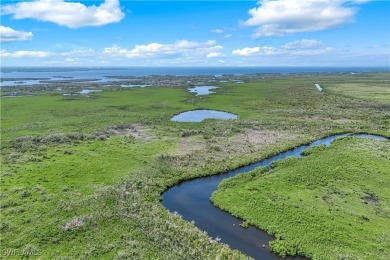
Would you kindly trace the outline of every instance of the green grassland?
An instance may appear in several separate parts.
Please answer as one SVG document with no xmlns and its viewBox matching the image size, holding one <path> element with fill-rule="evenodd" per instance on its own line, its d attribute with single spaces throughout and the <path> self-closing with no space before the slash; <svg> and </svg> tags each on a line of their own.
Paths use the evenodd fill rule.
<svg viewBox="0 0 390 260">
<path fill-rule="evenodd" d="M 218 191 L 213 194 L 212 201 L 220 207 L 244 219 L 247 223 L 254 224 L 279 238 L 271 243 L 271 248 L 276 252 L 282 255 L 289 255 L 301 254 L 313 259 L 390 259 L 390 225 L 390 190 L 385 188 L 390 182 L 390 141 L 375 141 L 349 137 L 335 141 L 329 149 L 324 146 L 312 148 L 308 151 L 309 155 L 303 159 L 291 158 L 274 163 L 272 171 L 266 174 L 262 169 L 227 180 L 220 184 Z"/>
<path fill-rule="evenodd" d="M 333 91 L 341 95 L 353 96 L 357 98 L 370 100 L 382 102 L 389 102 L 390 98 L 390 89 L 387 84 L 390 84 L 389 80 L 386 76 L 380 79 L 374 80 L 366 78 L 354 77 L 348 82 L 341 82 L 334 84 L 330 85 L 327 90 L 329 91 Z"/>
<path fill-rule="evenodd" d="M 137 89 L 118 89 L 96 93 L 83 97 L 66 97 L 51 91 L 38 91 L 32 96 L 13 98 L 1 98 L 1 241 L 2 256 L 15 252 L 25 252 L 10 258 L 21 258 L 27 254 L 43 259 L 71 259 L 88 258 L 111 259 L 233 259 L 246 258 L 239 252 L 233 251 L 211 239 L 192 224 L 169 212 L 160 204 L 161 194 L 167 188 L 183 180 L 222 172 L 264 158 L 300 144 L 335 133 L 346 132 L 366 132 L 390 136 L 390 101 L 380 97 L 387 93 L 389 76 L 377 73 L 357 76 L 329 75 L 278 77 L 248 80 L 245 84 L 226 83 L 211 96 L 196 97 L 183 88 L 158 87 Z M 179 123 L 169 121 L 173 115 L 192 109 L 215 109 L 236 113 L 240 119 L 231 121 L 209 120 L 199 123 Z M 374 82 L 384 90 L 372 94 L 378 97 L 367 99 L 333 90 L 337 85 L 361 81 L 368 85 Z M 313 83 L 320 83 L 326 91 L 318 92 Z M 363 91 L 359 84 L 355 91 Z"/>
</svg>

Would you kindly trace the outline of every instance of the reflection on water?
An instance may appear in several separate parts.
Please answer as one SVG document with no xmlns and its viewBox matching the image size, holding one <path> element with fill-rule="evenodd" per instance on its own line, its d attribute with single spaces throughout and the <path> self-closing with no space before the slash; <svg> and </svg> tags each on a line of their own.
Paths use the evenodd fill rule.
<svg viewBox="0 0 390 260">
<path fill-rule="evenodd" d="M 133 88 L 138 87 L 142 88 L 146 87 L 150 87 L 151 85 L 135 84 L 126 85 L 128 84 L 122 84 L 121 87 L 124 88 Z"/>
<path fill-rule="evenodd" d="M 171 118 L 171 121 L 182 122 L 200 122 L 206 119 L 222 119 L 226 120 L 231 119 L 237 119 L 237 115 L 230 113 L 221 111 L 211 110 L 192 110 L 194 111 L 189 111 L 181 113 Z"/>
<path fill-rule="evenodd" d="M 84 89 L 81 91 L 77 93 L 82 94 L 87 94 L 96 92 L 100 92 L 103 90 L 96 90 Z"/>
<path fill-rule="evenodd" d="M 189 92 L 198 94 L 197 95 L 197 96 L 202 95 L 208 95 L 216 92 L 210 91 L 210 90 L 219 88 L 220 87 L 210 86 L 196 86 L 198 87 L 188 88 Z"/>
<path fill-rule="evenodd" d="M 69 83 L 81 83 L 85 82 L 94 83 L 117 82 L 129 81 L 129 79 L 112 78 L 110 77 L 100 76 L 93 78 L 78 77 L 64 76 L 54 76 L 50 78 L 34 79 L 22 78 L 18 79 L 6 80 L 0 82 L 0 87 L 19 86 L 25 86 L 43 84 L 56 83 L 60 82 Z"/>
<path fill-rule="evenodd" d="M 40 80 L 33 79 L 35 80 L 29 79 L 22 79 L 24 80 L 19 79 L 17 80 L 7 80 L 0 82 L 0 87 L 17 86 L 26 86 L 31 85 L 44 84 L 48 84 L 44 82 L 40 82 L 43 80 L 50 80 L 48 79 L 38 79 Z"/>
</svg>

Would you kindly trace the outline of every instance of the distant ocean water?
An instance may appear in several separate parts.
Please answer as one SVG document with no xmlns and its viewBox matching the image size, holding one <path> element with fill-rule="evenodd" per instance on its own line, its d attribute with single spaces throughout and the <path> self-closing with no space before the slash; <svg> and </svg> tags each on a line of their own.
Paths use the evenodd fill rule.
<svg viewBox="0 0 390 260">
<path fill-rule="evenodd" d="M 236 74 L 234 75 L 261 73 L 283 73 L 281 74 L 312 72 L 361 72 L 384 71 L 389 71 L 390 67 L 303 67 L 191 67 L 126 67 L 96 67 L 94 68 L 82 67 L 2 67 L 0 74 L 2 78 L 44 78 L 67 77 L 77 79 L 100 79 L 106 76 L 140 76 L 161 75 L 184 76 L 207 75 L 217 75 Z"/>
<path fill-rule="evenodd" d="M 312 73 L 316 72 L 329 73 L 341 72 L 350 73 L 381 71 L 390 71 L 390 68 L 380 67 L 355 67 L 353 68 L 319 67 L 230 67 L 147 67 L 1 67 L 0 72 L 0 79 L 1 77 L 0 87 L 13 86 L 26 86 L 38 84 L 47 84 L 40 81 L 43 79 L 52 81 L 61 80 L 94 80 L 88 82 L 96 82 L 100 83 L 109 82 L 122 81 L 122 79 L 114 78 L 119 76 L 138 77 L 156 75 L 187 76 L 210 75 L 214 76 L 229 75 L 238 75 L 262 73 L 278 73 L 282 74 L 299 73 Z"/>
</svg>

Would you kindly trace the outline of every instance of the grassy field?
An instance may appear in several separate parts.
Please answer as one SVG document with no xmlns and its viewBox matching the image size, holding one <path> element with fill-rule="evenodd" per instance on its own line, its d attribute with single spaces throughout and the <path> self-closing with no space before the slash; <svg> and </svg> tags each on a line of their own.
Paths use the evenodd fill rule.
<svg viewBox="0 0 390 260">
<path fill-rule="evenodd" d="M 333 91 L 341 95 L 352 96 L 361 99 L 371 100 L 381 102 L 389 102 L 390 98 L 390 89 L 388 86 L 390 83 L 385 74 L 383 78 L 378 78 L 375 80 L 367 78 L 352 77 L 349 82 L 342 82 L 330 85 L 327 89 L 329 91 Z"/>
<path fill-rule="evenodd" d="M 278 77 L 250 80 L 244 84 L 226 83 L 211 96 L 196 97 L 185 89 L 162 87 L 105 91 L 85 97 L 65 97 L 52 91 L 38 91 L 33 96 L 1 99 L 1 245 L 2 255 L 17 259 L 29 254 L 41 259 L 103 258 L 108 259 L 238 259 L 244 256 L 211 239 L 192 224 L 169 212 L 160 204 L 160 194 L 169 187 L 183 180 L 221 172 L 252 162 L 317 138 L 340 132 L 367 132 L 390 136 L 390 101 L 381 97 L 389 89 L 388 74 L 366 74 L 358 77 L 329 75 Z M 215 109 L 236 113 L 240 119 L 232 121 L 209 120 L 199 123 L 176 123 L 169 120 L 174 114 L 193 109 Z M 369 99 L 356 95 L 334 91 L 337 85 L 361 80 L 365 82 L 377 82 L 384 91 L 375 93 L 376 97 Z M 320 83 L 326 90 L 322 93 L 316 90 L 313 83 Z M 359 84 L 355 91 L 363 91 Z"/>
</svg>

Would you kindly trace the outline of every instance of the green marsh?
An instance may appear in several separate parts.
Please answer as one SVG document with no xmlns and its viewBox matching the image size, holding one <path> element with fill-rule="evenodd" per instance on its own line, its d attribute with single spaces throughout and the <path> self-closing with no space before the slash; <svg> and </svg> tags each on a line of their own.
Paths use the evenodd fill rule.
<svg viewBox="0 0 390 260">
<path fill-rule="evenodd" d="M 367 98 L 347 92 L 340 93 L 333 89 L 342 84 L 364 81 L 367 86 L 380 84 L 380 89 L 389 90 L 388 75 L 379 73 L 354 76 L 330 75 L 275 77 L 249 79 L 243 84 L 225 83 L 210 96 L 197 97 L 183 88 L 158 87 L 138 89 L 114 89 L 92 94 L 87 97 L 65 97 L 51 90 L 34 92 L 33 96 L 1 99 L 1 242 L 3 254 L 9 250 L 24 250 L 42 259 L 110 258 L 123 259 L 239 259 L 245 256 L 212 240 L 192 224 L 169 212 L 160 204 L 160 194 L 169 187 L 183 180 L 223 172 L 321 137 L 342 132 L 365 132 L 390 136 L 390 103 L 378 89 L 374 94 L 377 98 Z M 206 120 L 200 123 L 176 123 L 169 120 L 174 114 L 195 109 L 211 109 L 227 111 L 238 115 L 237 121 Z M 322 93 L 315 90 L 314 83 L 320 83 L 326 90 Z M 367 154 L 376 154 L 375 144 Z M 388 235 L 384 234 L 383 240 L 388 241 Z M 361 213 L 370 219 L 371 214 Z M 360 84 L 355 91 L 362 91 Z"/>
</svg>

